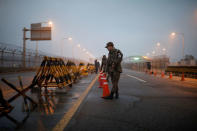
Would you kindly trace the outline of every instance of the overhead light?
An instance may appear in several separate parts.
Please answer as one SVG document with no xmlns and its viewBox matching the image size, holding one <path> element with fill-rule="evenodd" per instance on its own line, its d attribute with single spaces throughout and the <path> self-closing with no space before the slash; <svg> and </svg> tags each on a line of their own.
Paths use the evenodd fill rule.
<svg viewBox="0 0 197 131">
<path fill-rule="evenodd" d="M 141 58 L 137 57 L 134 57 L 134 60 L 139 60 Z"/>
</svg>

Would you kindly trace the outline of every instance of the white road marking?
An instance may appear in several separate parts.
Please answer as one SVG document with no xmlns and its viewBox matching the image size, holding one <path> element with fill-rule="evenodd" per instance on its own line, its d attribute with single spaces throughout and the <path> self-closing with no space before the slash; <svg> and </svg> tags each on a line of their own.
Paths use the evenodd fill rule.
<svg viewBox="0 0 197 131">
<path fill-rule="evenodd" d="M 88 87 L 79 98 L 76 102 L 65 114 L 62 118 L 56 125 L 52 130 L 53 131 L 63 131 L 66 127 L 72 118 L 75 113 L 76 112 L 83 101 L 88 94 L 91 89 L 98 78 L 98 74 L 90 84 Z"/>
<path fill-rule="evenodd" d="M 148 82 L 144 80 L 134 76 L 126 74 L 128 75 L 126 76 L 130 76 L 128 77 L 134 78 L 142 82 Z"/>
</svg>

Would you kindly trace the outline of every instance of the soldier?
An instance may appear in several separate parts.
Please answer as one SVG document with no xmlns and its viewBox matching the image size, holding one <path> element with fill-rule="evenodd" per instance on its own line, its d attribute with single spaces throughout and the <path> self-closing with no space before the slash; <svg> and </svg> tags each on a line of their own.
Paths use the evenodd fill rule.
<svg viewBox="0 0 197 131">
<path fill-rule="evenodd" d="M 120 74 L 122 71 L 121 63 L 123 56 L 122 52 L 114 47 L 114 44 L 112 42 L 108 42 L 105 48 L 107 48 L 109 52 L 107 62 L 106 71 L 111 78 L 112 83 L 112 87 L 111 94 L 108 96 L 103 98 L 108 99 L 113 99 L 113 96 L 115 92 L 115 98 L 117 99 L 119 98 L 118 87 L 118 83 L 120 76 Z"/>
<path fill-rule="evenodd" d="M 106 72 L 106 71 L 107 60 L 106 55 L 103 55 L 102 60 L 101 69 L 99 70 L 103 70 L 101 71 Z"/>
<path fill-rule="evenodd" d="M 95 72 L 97 75 L 99 67 L 97 59 L 95 61 Z"/>
</svg>

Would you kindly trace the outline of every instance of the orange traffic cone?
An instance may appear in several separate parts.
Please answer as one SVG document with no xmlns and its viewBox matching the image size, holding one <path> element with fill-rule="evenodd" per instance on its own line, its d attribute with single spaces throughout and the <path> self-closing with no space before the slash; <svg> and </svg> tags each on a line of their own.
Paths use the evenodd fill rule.
<svg viewBox="0 0 197 131">
<path fill-rule="evenodd" d="M 106 73 L 103 73 L 103 75 L 106 79 Z"/>
<path fill-rule="evenodd" d="M 110 95 L 110 93 L 107 80 L 106 81 L 106 77 L 103 81 L 103 96 L 101 97 L 105 97 Z"/>
<path fill-rule="evenodd" d="M 156 78 L 157 73 L 155 70 L 154 75 Z"/>
<path fill-rule="evenodd" d="M 102 77 L 101 75 L 101 79 L 99 83 L 100 83 L 99 88 L 102 88 L 103 86 L 104 79 L 105 79 L 107 78 L 103 75 Z"/>
<path fill-rule="evenodd" d="M 184 78 L 184 71 L 182 74 L 181 81 L 182 81 L 186 80 Z"/>
<path fill-rule="evenodd" d="M 169 77 L 169 79 L 172 79 L 172 72 L 170 72 Z"/>
<path fill-rule="evenodd" d="M 98 78 L 99 82 L 101 81 L 101 76 L 102 78 L 103 74 L 104 73 L 100 72 L 99 76 L 99 80 Z"/>
<path fill-rule="evenodd" d="M 164 77 L 164 73 L 162 71 L 161 76 L 163 79 Z"/>
</svg>

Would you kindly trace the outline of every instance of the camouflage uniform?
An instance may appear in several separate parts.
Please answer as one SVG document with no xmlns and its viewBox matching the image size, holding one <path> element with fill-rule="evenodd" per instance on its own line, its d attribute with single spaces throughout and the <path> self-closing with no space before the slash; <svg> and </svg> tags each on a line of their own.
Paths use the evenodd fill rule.
<svg viewBox="0 0 197 131">
<path fill-rule="evenodd" d="M 109 51 L 107 63 L 107 68 L 106 70 L 108 74 L 111 78 L 112 84 L 113 86 L 111 92 L 113 96 L 113 92 L 114 93 L 118 94 L 118 83 L 120 76 L 120 74 L 122 71 L 121 63 L 123 55 L 121 51 L 117 49 L 113 48 L 113 49 Z"/>
</svg>

